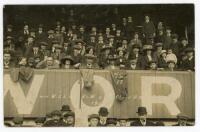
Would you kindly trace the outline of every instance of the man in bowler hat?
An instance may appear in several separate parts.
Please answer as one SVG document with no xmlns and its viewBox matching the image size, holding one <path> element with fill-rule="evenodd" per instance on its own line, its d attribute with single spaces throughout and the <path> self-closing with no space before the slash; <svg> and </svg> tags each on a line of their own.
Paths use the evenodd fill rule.
<svg viewBox="0 0 200 132">
<path fill-rule="evenodd" d="M 138 117 L 139 117 L 137 121 L 131 123 L 131 126 L 154 126 L 156 125 L 152 122 L 148 120 L 147 119 L 147 112 L 146 107 L 138 107 L 138 112 L 137 110 Z"/>
<path fill-rule="evenodd" d="M 106 107 L 102 107 L 100 108 L 98 114 L 99 112 L 99 118 L 100 118 L 99 122 L 99 126 L 106 126 L 107 125 L 107 121 L 108 115 L 109 113 L 107 108 Z"/>
</svg>

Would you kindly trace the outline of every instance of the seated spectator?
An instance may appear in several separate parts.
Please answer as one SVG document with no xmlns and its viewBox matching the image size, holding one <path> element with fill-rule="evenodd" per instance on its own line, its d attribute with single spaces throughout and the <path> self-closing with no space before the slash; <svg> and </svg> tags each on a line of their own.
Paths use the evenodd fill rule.
<svg viewBox="0 0 200 132">
<path fill-rule="evenodd" d="M 114 70 L 119 69 L 119 65 L 118 67 L 116 63 L 117 57 L 117 55 L 113 54 L 110 54 L 108 57 L 108 64 L 105 69 L 110 70 Z"/>
<path fill-rule="evenodd" d="M 185 50 L 186 56 L 187 54 L 187 58 L 188 59 L 184 60 L 184 67 L 183 65 L 184 70 L 193 71 L 195 70 L 195 65 L 194 61 L 195 63 L 194 53 L 194 49 L 192 48 L 188 48 Z"/>
<path fill-rule="evenodd" d="M 177 58 L 175 54 L 173 53 L 172 49 L 168 49 L 166 59 L 167 61 L 172 60 L 176 63 L 174 64 L 177 64 Z"/>
<path fill-rule="evenodd" d="M 85 57 L 84 62 L 82 63 L 80 68 L 83 69 L 98 69 L 98 66 L 96 62 L 96 56 L 90 54 L 86 54 Z"/>
<path fill-rule="evenodd" d="M 59 64 L 55 62 L 54 61 L 53 57 L 51 56 L 47 56 L 49 57 L 45 57 L 44 60 L 40 61 L 36 66 L 37 69 L 58 69 L 59 68 Z"/>
<path fill-rule="evenodd" d="M 61 68 L 68 69 L 73 69 L 73 62 L 74 62 L 73 58 L 69 55 L 67 56 L 63 56 L 63 58 L 61 60 Z"/>
<path fill-rule="evenodd" d="M 148 69 L 149 67 L 149 62 L 153 61 L 151 60 L 155 60 L 155 59 L 152 54 L 152 49 L 153 51 L 152 45 L 144 45 L 143 48 L 144 53 L 143 60 L 142 64 L 143 62 L 142 66 L 143 65 L 142 67 L 145 69 Z"/>
<path fill-rule="evenodd" d="M 157 62 L 153 60 L 149 62 L 149 70 L 157 70 Z"/>
<path fill-rule="evenodd" d="M 161 68 L 166 69 L 168 67 L 167 60 L 166 58 L 167 54 L 166 50 L 162 50 L 160 56 L 161 56 L 158 60 L 158 68 Z"/>
<path fill-rule="evenodd" d="M 176 64 L 174 60 L 167 60 L 168 67 L 167 70 L 172 71 L 174 71 L 176 67 Z"/>
</svg>

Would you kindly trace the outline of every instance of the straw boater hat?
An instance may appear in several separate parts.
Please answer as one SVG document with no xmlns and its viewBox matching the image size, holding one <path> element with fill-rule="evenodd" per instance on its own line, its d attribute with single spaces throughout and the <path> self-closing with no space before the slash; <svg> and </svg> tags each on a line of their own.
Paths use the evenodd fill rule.
<svg viewBox="0 0 200 132">
<path fill-rule="evenodd" d="M 98 114 L 91 114 L 90 116 L 89 114 L 88 121 L 89 121 L 94 118 L 98 119 L 99 121 L 100 119 Z"/>
</svg>

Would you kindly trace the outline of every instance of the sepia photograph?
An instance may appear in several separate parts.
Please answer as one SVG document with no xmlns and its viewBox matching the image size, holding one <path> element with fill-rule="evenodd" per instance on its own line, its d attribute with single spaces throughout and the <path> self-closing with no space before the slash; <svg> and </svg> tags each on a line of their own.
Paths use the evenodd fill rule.
<svg viewBox="0 0 200 132">
<path fill-rule="evenodd" d="M 48 4 L 39 4 L 35 5 L 23 4 L 7 4 L 3 5 L 3 45 L 3 78 L 3 114 L 5 127 L 122 127 L 151 126 L 155 127 L 160 126 L 195 126 L 195 31 L 195 8 L 194 4 L 160 4 Z"/>
</svg>

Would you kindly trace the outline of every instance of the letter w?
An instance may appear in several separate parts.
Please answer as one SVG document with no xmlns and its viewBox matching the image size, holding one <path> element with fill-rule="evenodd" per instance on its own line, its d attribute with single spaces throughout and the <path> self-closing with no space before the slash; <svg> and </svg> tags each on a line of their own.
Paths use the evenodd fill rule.
<svg viewBox="0 0 200 132">
<path fill-rule="evenodd" d="M 4 77 L 4 97 L 10 92 L 11 95 L 13 99 L 13 101 L 16 106 L 18 114 L 31 114 L 35 103 L 39 93 L 40 89 L 41 86 L 44 78 L 44 75 L 35 75 L 34 77 L 31 85 L 27 95 L 25 96 L 22 88 L 21 87 L 20 83 L 16 83 L 12 81 L 10 76 L 9 74 L 5 74 Z"/>
</svg>

